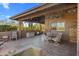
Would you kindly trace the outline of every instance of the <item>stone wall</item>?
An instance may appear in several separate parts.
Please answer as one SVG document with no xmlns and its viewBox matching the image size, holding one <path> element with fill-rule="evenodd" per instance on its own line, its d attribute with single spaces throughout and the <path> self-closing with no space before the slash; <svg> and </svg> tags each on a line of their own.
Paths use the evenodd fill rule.
<svg viewBox="0 0 79 59">
<path fill-rule="evenodd" d="M 72 42 L 76 42 L 77 40 L 77 13 L 76 12 L 74 13 L 64 14 L 62 17 L 53 19 L 51 18 L 45 18 L 45 30 L 47 31 L 51 29 L 52 28 L 48 25 L 51 23 L 58 22 L 64 22 L 65 24 L 65 31 L 63 32 L 64 38 L 64 39 L 69 41 Z M 49 14 L 50 15 L 46 15 L 46 17 L 49 16 L 53 16 Z"/>
<path fill-rule="evenodd" d="M 9 39 L 10 41 L 11 31 L 6 31 L 8 32 L 0 32 L 0 40 L 4 40 L 1 38 L 4 36 L 9 36 L 9 37 L 8 41 Z"/>
</svg>

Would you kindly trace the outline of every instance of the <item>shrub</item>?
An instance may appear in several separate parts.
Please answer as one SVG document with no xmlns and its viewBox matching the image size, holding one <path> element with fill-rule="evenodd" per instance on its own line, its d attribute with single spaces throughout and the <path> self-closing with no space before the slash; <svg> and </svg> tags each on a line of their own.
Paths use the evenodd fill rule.
<svg viewBox="0 0 79 59">
<path fill-rule="evenodd" d="M 0 25 L 0 32 L 9 31 L 17 30 L 17 26 L 5 25 Z"/>
</svg>

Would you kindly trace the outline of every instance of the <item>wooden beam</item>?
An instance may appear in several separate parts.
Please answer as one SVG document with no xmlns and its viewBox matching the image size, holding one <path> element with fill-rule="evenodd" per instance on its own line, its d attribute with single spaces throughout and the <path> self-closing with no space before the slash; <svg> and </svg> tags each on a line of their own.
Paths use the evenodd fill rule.
<svg viewBox="0 0 79 59">
<path fill-rule="evenodd" d="M 78 6 L 74 5 L 68 5 L 70 6 L 66 5 L 63 7 L 61 7 L 61 6 L 55 9 L 53 9 L 53 7 L 48 10 L 44 10 L 37 12 L 39 13 L 30 14 L 32 15 L 22 17 L 17 20 L 26 20 L 32 18 L 38 17 L 42 15 L 46 15 L 52 13 L 54 15 L 53 13 L 57 12 L 55 13 L 59 12 L 57 13 L 62 13 L 63 10 L 71 9 L 72 8 L 76 8 Z"/>
</svg>

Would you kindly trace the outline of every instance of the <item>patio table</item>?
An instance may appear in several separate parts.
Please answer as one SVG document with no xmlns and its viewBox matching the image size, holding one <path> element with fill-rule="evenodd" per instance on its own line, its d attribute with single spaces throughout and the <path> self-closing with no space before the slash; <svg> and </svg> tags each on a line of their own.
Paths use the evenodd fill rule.
<svg viewBox="0 0 79 59">
<path fill-rule="evenodd" d="M 5 42 L 6 41 L 9 39 L 9 36 L 2 36 L 2 38 Z"/>
</svg>

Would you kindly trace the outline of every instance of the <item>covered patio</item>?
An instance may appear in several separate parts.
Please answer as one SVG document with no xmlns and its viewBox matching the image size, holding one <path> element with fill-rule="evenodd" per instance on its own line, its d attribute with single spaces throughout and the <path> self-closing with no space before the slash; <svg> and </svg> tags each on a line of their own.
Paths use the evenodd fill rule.
<svg viewBox="0 0 79 59">
<path fill-rule="evenodd" d="M 11 17 L 10 19 L 17 20 L 19 23 L 19 30 L 18 28 L 19 34 L 18 33 L 19 38 L 21 38 L 25 37 L 26 39 L 27 35 L 26 33 L 30 33 L 33 32 L 31 33 L 35 35 L 31 35 L 34 36 L 36 35 L 34 34 L 38 32 L 45 33 L 46 33 L 51 30 L 56 30 L 58 32 L 62 32 L 63 33 L 62 40 L 64 40 L 70 42 L 76 43 L 77 39 L 76 37 L 77 35 L 76 36 L 77 28 L 77 4 L 72 3 L 68 4 L 62 3 L 64 4 L 60 4 L 56 3 L 58 4 L 54 3 L 53 5 L 53 3 L 49 4 L 43 4 L 32 9 L 16 15 Z M 38 30 L 34 30 L 31 28 L 33 30 L 28 30 L 28 32 L 26 28 L 25 32 L 21 27 L 23 26 L 23 22 L 28 22 L 30 27 L 34 24 L 32 23 L 39 23 L 40 25 L 40 31 Z M 43 25 L 44 26 L 41 25 L 42 23 Z"/>
<path fill-rule="evenodd" d="M 64 3 L 63 4 L 61 3 L 57 4 L 59 3 L 49 3 L 51 4 L 45 3 L 47 4 L 43 4 L 32 9 L 16 15 L 11 17 L 10 19 L 15 20 L 19 22 L 19 27 L 17 31 L 18 31 L 17 37 L 16 39 L 18 40 L 13 41 L 9 41 L 5 43 L 2 47 L 3 47 L 1 51 L 0 49 L 0 55 L 3 55 L 7 53 L 7 52 L 14 49 L 15 50 L 18 52 L 19 50 L 22 51 L 26 49 L 28 48 L 26 47 L 33 47 L 39 50 L 40 50 L 40 54 L 38 55 L 44 56 L 42 55 L 47 56 L 68 56 L 66 55 L 71 56 L 77 55 L 76 54 L 77 51 L 76 50 L 77 46 L 76 48 L 77 39 L 76 35 L 77 31 L 77 4 L 71 3 L 70 4 Z M 59 45 L 55 46 L 53 42 L 49 42 L 49 40 L 45 37 L 48 37 L 44 35 L 47 35 L 48 31 L 52 31 L 50 30 L 54 30 L 59 33 L 62 33 L 62 36 L 61 36 Z M 29 24 L 29 28 L 30 26 L 32 30 L 27 30 L 27 29 L 25 30 L 21 27 L 23 27 L 23 22 L 28 22 Z M 34 30 L 34 27 L 33 30 L 31 26 L 34 24 L 32 23 L 39 23 L 40 27 L 39 26 L 40 30 Z M 11 48 L 9 51 L 9 47 L 11 47 Z M 2 52 L 7 51 L 4 53 Z M 11 44 L 13 45 L 10 45 Z"/>
</svg>

